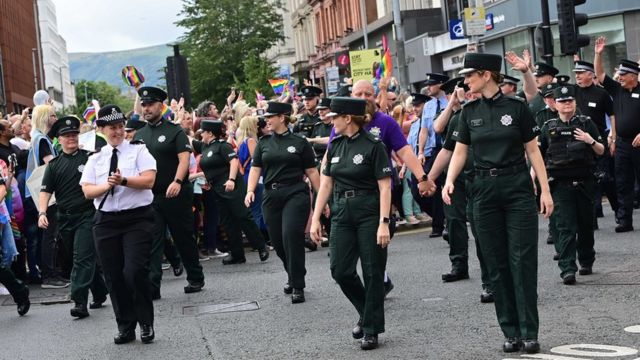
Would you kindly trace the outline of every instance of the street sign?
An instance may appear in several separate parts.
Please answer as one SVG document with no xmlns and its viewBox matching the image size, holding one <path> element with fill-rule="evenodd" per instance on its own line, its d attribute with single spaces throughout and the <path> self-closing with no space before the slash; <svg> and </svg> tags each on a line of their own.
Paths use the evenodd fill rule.
<svg viewBox="0 0 640 360">
<path fill-rule="evenodd" d="M 485 22 L 485 26 L 486 30 L 493 30 L 494 26 L 494 21 L 493 14 L 491 13 L 487 14 L 486 15 Z"/>
<path fill-rule="evenodd" d="M 467 52 L 470 53 L 477 53 L 478 51 L 478 43 L 476 42 L 469 42 L 467 45 Z"/>
<path fill-rule="evenodd" d="M 449 32 L 450 38 L 451 40 L 464 39 L 465 36 L 463 24 L 463 21 L 458 19 L 452 19 L 454 20 L 449 20 Z"/>
<path fill-rule="evenodd" d="M 476 7 L 474 8 L 465 8 L 464 11 L 465 35 L 469 36 L 479 36 L 485 34 L 486 30 L 485 7 Z"/>
</svg>

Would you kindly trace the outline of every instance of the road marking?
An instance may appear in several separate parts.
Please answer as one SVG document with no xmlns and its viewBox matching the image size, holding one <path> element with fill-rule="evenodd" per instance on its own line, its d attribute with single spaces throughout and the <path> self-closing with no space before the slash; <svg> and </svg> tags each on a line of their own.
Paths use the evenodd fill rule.
<svg viewBox="0 0 640 360">
<path fill-rule="evenodd" d="M 577 356 L 602 357 L 618 357 L 634 355 L 638 354 L 638 350 L 632 348 L 626 347 L 595 344 L 573 344 L 571 345 L 567 345 L 555 347 L 549 350 L 552 352 L 564 355 Z"/>
<path fill-rule="evenodd" d="M 556 355 L 540 354 L 530 354 L 532 355 L 526 354 L 528 355 L 521 355 L 522 358 L 536 359 L 553 360 L 592 360 L 590 359 L 584 358 L 568 357 Z"/>
<path fill-rule="evenodd" d="M 426 298 L 422 299 L 422 301 L 427 302 L 432 302 L 445 300 L 443 298 L 437 297 L 435 298 Z"/>
<path fill-rule="evenodd" d="M 631 326 L 624 328 L 624 331 L 631 333 L 640 333 L 640 325 L 633 325 L 635 326 Z"/>
</svg>

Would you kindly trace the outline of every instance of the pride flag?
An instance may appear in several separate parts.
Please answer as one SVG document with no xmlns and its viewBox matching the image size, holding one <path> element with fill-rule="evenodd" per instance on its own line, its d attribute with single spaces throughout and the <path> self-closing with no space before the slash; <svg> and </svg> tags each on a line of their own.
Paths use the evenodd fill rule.
<svg viewBox="0 0 640 360">
<path fill-rule="evenodd" d="M 122 69 L 121 73 L 122 79 L 124 83 L 130 86 L 135 87 L 143 83 L 145 79 L 142 73 L 136 68 L 132 65 L 127 65 Z"/>
<path fill-rule="evenodd" d="M 171 120 L 171 116 L 173 113 L 169 106 L 168 106 L 165 104 L 163 104 L 162 117 L 167 120 Z"/>
<path fill-rule="evenodd" d="M 280 95 L 285 91 L 285 87 L 286 87 L 289 81 L 286 79 L 269 79 L 268 81 L 273 90 L 276 95 Z"/>
<path fill-rule="evenodd" d="M 96 118 L 96 112 L 94 107 L 89 105 L 83 113 L 83 119 L 88 123 L 92 125 Z"/>
<path fill-rule="evenodd" d="M 387 77 L 391 75 L 392 71 L 392 63 L 391 56 L 387 40 L 386 35 L 383 35 L 382 40 L 383 51 L 381 61 L 375 75 L 376 79 L 379 79 L 383 77 Z"/>
<path fill-rule="evenodd" d="M 265 100 L 265 97 L 259 90 L 255 90 L 256 95 L 256 99 L 257 101 L 261 101 Z"/>
</svg>

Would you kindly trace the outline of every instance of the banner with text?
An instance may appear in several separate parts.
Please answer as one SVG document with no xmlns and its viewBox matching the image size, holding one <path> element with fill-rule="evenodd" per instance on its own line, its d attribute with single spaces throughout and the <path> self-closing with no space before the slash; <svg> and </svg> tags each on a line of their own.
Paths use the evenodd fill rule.
<svg viewBox="0 0 640 360">
<path fill-rule="evenodd" d="M 378 49 L 369 49 L 371 50 L 349 51 L 351 73 L 353 81 L 353 83 L 361 79 L 370 80 L 375 76 L 372 69 L 375 62 L 380 62 L 381 51 Z"/>
</svg>

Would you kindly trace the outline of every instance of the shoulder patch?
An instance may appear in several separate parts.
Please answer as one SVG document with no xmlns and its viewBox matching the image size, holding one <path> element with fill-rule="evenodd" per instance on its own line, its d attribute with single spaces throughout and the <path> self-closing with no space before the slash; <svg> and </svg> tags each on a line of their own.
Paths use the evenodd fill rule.
<svg viewBox="0 0 640 360">
<path fill-rule="evenodd" d="M 143 140 L 141 139 L 135 139 L 130 142 L 130 144 L 135 145 L 143 145 L 145 144 Z"/>
</svg>

